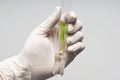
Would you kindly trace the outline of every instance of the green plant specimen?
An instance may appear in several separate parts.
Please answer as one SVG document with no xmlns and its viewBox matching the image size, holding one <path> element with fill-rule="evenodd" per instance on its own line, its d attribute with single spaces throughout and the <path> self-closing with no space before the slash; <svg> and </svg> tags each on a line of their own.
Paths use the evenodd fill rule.
<svg viewBox="0 0 120 80">
<path fill-rule="evenodd" d="M 66 41 L 67 33 L 68 25 L 64 23 L 61 21 L 60 22 L 60 52 L 58 53 L 63 54 L 65 50 Z"/>
</svg>

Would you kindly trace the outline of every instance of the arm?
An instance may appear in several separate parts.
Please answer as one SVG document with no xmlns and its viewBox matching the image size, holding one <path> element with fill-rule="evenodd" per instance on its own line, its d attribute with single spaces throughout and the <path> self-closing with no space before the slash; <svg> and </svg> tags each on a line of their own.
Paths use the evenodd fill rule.
<svg viewBox="0 0 120 80">
<path fill-rule="evenodd" d="M 58 35 L 59 31 L 58 28 L 59 28 L 58 24 L 60 20 L 60 19 L 64 22 L 68 22 L 68 33 L 67 42 L 68 48 L 67 48 L 65 61 L 66 67 L 85 47 L 82 41 L 83 37 L 84 37 L 81 31 L 82 27 L 81 23 L 76 17 L 75 13 L 71 12 L 69 17 L 67 17 L 67 14 L 63 14 L 63 16 L 61 19 L 61 8 L 59 7 L 57 7 L 54 13 L 46 20 L 40 25 L 34 29 L 28 38 L 25 45 L 23 49 L 19 54 L 15 56 L 0 62 L 0 71 L 4 77 L 3 79 L 1 76 L 0 80 L 3 80 L 5 78 L 5 80 L 45 80 L 53 76 L 53 72 L 55 56 L 58 51 L 59 47 L 57 44 L 59 44 L 59 37 L 58 39 L 59 33 Z"/>
</svg>

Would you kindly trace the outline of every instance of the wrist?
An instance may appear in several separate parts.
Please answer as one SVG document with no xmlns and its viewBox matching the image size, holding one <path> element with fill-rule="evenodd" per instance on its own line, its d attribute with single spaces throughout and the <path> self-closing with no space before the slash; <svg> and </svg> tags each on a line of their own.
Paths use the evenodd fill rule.
<svg viewBox="0 0 120 80">
<path fill-rule="evenodd" d="M 2 76 L 3 80 L 31 80 L 31 73 L 32 73 L 29 67 L 25 65 L 20 62 L 19 56 L 14 56 L 14 57 L 7 59 L 1 62 L 0 63 L 0 72 Z"/>
</svg>

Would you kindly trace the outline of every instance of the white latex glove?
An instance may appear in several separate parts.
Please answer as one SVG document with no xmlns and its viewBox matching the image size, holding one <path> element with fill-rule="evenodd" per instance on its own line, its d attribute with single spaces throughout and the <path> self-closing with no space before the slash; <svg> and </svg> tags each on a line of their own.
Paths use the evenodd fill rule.
<svg viewBox="0 0 120 80">
<path fill-rule="evenodd" d="M 74 59 L 77 54 L 81 52 L 84 48 L 84 46 L 82 42 L 83 36 L 82 31 L 81 33 L 82 26 L 81 22 L 77 19 L 75 14 L 74 12 L 70 12 L 70 15 L 68 19 L 67 14 L 64 14 L 61 18 L 61 11 L 60 7 L 57 7 L 55 11 L 48 19 L 44 21 L 41 25 L 34 29 L 28 38 L 26 43 L 23 49 L 20 54 L 11 58 L 5 60 L 0 63 L 0 72 L 4 80 L 43 80 L 53 76 L 52 71 L 53 73 L 53 68 L 55 60 L 55 55 L 58 50 L 59 46 L 55 43 L 58 43 L 59 42 L 58 35 L 59 37 L 58 31 L 59 25 L 58 25 L 60 18 L 63 22 L 67 22 L 71 23 L 68 25 L 68 36 L 67 41 L 68 47 L 68 51 L 66 59 L 66 66 Z"/>
</svg>

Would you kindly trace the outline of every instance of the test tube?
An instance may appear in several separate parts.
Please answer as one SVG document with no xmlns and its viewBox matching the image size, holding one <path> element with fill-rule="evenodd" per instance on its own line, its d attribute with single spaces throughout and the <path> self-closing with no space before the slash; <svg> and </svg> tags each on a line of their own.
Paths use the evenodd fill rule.
<svg viewBox="0 0 120 80">
<path fill-rule="evenodd" d="M 67 35 L 68 25 L 67 21 L 66 23 L 61 21 L 60 19 L 60 21 L 59 25 L 60 23 L 59 28 L 59 50 L 55 56 L 55 61 L 53 73 L 55 75 L 62 76 L 64 72 L 65 64 L 66 55 L 67 51 L 67 43 L 66 45 Z M 67 13 L 69 17 L 69 13 L 71 6 L 71 0 L 61 0 L 61 5 L 62 13 Z"/>
</svg>

